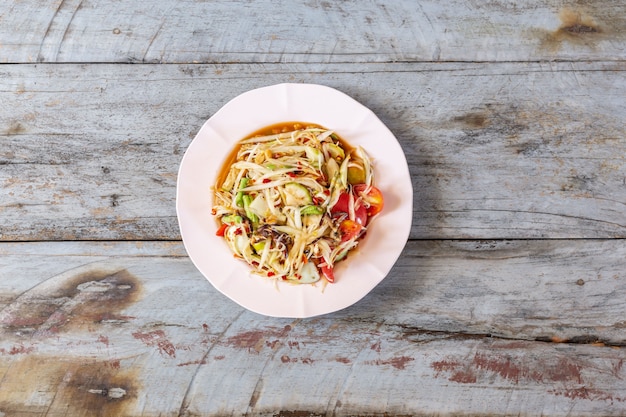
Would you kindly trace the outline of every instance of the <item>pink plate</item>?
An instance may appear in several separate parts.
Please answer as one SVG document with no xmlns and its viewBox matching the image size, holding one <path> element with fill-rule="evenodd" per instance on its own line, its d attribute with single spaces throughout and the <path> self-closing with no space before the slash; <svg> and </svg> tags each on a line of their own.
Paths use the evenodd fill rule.
<svg viewBox="0 0 626 417">
<path fill-rule="evenodd" d="M 179 171 L 177 187 L 177 214 L 184 245 L 193 263 L 215 288 L 240 305 L 254 312 L 269 316 L 299 318 L 310 317 L 336 311 L 356 303 L 384 279 L 398 258 L 409 236 L 412 218 L 412 186 L 405 156 L 396 138 L 373 112 L 343 93 L 329 87 L 310 84 L 279 84 L 248 91 L 231 100 L 204 124 L 184 155 Z M 300 121 L 318 124 L 335 131 L 352 146 L 361 145 L 373 160 L 376 186 L 382 191 L 385 199 L 385 208 L 368 229 L 368 233 L 355 252 L 335 267 L 336 282 L 332 284 L 295 285 L 267 279 L 251 274 L 248 265 L 234 258 L 223 239 L 216 236 L 217 223 L 211 214 L 213 199 L 211 189 L 225 159 L 238 141 L 253 132 L 266 126 L 287 121 Z"/>
</svg>

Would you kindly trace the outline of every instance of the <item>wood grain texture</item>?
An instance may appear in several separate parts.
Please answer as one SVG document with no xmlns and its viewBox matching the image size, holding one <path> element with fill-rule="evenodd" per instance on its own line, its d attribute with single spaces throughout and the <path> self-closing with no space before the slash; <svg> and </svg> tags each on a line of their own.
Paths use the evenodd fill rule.
<svg viewBox="0 0 626 417">
<path fill-rule="evenodd" d="M 191 264 L 179 242 L 52 242 L 0 244 L 0 410 L 6 416 L 71 416 L 322 415 L 580 415 L 623 415 L 626 410 L 626 375 L 623 330 L 624 305 L 618 294 L 624 294 L 624 242 L 620 240 L 592 241 L 560 241 L 514 242 L 410 242 L 392 274 L 364 300 L 341 312 L 305 320 L 268 318 L 244 310 L 213 289 Z M 613 270 L 598 262 L 612 262 Z"/>
<path fill-rule="evenodd" d="M 616 0 L 448 2 L 426 1 L 157 0 L 149 3 L 132 0 L 14 0 L 0 3 L 0 417 L 313 416 L 621 416 L 626 415 L 626 211 L 626 3 Z M 184 153 L 203 123 L 231 98 L 250 89 L 283 82 L 318 83 L 338 88 L 373 110 L 397 137 L 407 157 L 414 189 L 414 217 L 409 241 L 389 276 L 359 303 L 335 313 L 303 320 L 270 318 L 249 312 L 215 290 L 191 263 L 180 240 L 175 210 L 176 173 Z"/>
<path fill-rule="evenodd" d="M 61 1 L 21 0 L 0 5 L 0 62 L 11 63 L 38 62 L 201 63 L 240 62 L 287 63 L 462 61 L 623 60 L 626 56 L 626 7 L 622 2 L 610 0 L 591 2 L 564 2 L 560 0 L 520 2 L 504 0 L 476 3 L 453 1 L 443 5 L 436 1 L 379 1 L 365 3 L 353 0 L 340 2 L 318 1 L 213 1 L 175 0 L 152 2 L 149 7 L 132 0 L 101 2 L 93 0 L 67 0 Z"/>
<path fill-rule="evenodd" d="M 230 99 L 250 89 L 280 82 L 323 83 L 349 94 L 374 111 L 399 139 L 408 160 L 415 190 L 412 239 L 603 238 L 626 237 L 625 114 L 626 77 L 621 63 L 507 63 L 499 64 L 355 64 L 317 66 L 296 64 L 230 65 L 21 65 L 0 67 L 0 179 L 2 198 L 0 205 L 0 240 L 91 240 L 96 239 L 173 240 L 180 239 L 174 208 L 177 171 L 182 155 L 204 121 Z"/>
<path fill-rule="evenodd" d="M 626 345 L 624 333 L 626 307 L 619 296 L 625 291 L 626 242 L 620 239 L 602 240 L 474 241 L 410 241 L 389 276 L 369 295 L 351 308 L 330 315 L 347 320 L 379 322 L 382 317 L 386 323 L 410 330 L 488 335 L 496 337 L 530 340 L 548 340 Z M 176 288 L 179 280 L 202 290 L 207 284 L 192 266 L 180 242 L 41 242 L 37 243 L 4 243 L 0 245 L 0 286 L 5 314 L 21 293 L 33 298 L 31 292 L 47 280 L 59 281 L 58 275 L 73 277 L 82 276 L 76 269 L 98 270 L 97 265 L 111 264 L 105 270 L 127 270 L 116 266 L 117 259 L 124 263 L 155 261 L 166 266 L 160 276 L 177 273 L 175 268 L 181 268 L 181 274 L 162 281 L 179 293 L 187 290 Z M 221 294 L 212 293 L 210 300 L 221 300 Z M 230 303 L 232 311 L 240 311 L 236 304 Z"/>
</svg>

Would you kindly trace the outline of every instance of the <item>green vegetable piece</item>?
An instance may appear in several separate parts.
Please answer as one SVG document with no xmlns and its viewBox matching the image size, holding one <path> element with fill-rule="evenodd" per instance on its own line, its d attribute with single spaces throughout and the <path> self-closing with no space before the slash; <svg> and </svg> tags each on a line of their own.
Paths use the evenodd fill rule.
<svg viewBox="0 0 626 417">
<path fill-rule="evenodd" d="M 244 194 L 242 198 L 243 202 L 243 205 L 246 215 L 250 220 L 253 224 L 258 224 L 259 220 L 256 214 L 251 211 L 249 207 L 251 202 L 253 200 L 251 196 L 247 194 Z"/>
<path fill-rule="evenodd" d="M 307 205 L 300 210 L 301 215 L 319 215 L 324 214 L 324 210 L 322 207 L 315 205 Z"/>
<path fill-rule="evenodd" d="M 231 225 L 234 224 L 238 224 L 243 222 L 243 218 L 241 216 L 233 214 L 234 215 L 229 215 L 222 217 L 222 223 Z"/>
<path fill-rule="evenodd" d="M 312 198 L 310 193 L 308 189 L 304 186 L 298 183 L 292 182 L 285 184 L 284 188 L 285 198 L 285 204 L 289 206 L 304 206 L 312 204 Z"/>
<path fill-rule="evenodd" d="M 324 159 L 321 151 L 312 147 L 308 146 L 305 149 L 307 160 L 308 158 L 317 169 L 320 169 L 322 163 Z"/>
<path fill-rule="evenodd" d="M 252 245 L 254 249 L 257 254 L 261 254 L 265 248 L 267 240 L 262 240 L 264 241 L 259 241 L 255 243 L 252 244 Z"/>
<path fill-rule="evenodd" d="M 330 143 L 326 145 L 329 153 L 332 158 L 342 160 L 345 158 L 345 154 L 343 149 L 339 146 L 335 144 L 331 143 Z"/>
<path fill-rule="evenodd" d="M 347 249 L 340 253 L 339 253 L 335 259 L 335 262 L 338 262 L 344 259 L 345 259 L 348 254 L 350 250 L 348 249 Z"/>
<path fill-rule="evenodd" d="M 243 207 L 243 199 L 244 193 L 241 191 L 239 191 L 236 196 L 235 200 L 235 204 L 239 207 Z M 248 186 L 249 180 L 247 177 L 243 177 L 240 182 L 238 189 L 240 190 Z"/>
</svg>

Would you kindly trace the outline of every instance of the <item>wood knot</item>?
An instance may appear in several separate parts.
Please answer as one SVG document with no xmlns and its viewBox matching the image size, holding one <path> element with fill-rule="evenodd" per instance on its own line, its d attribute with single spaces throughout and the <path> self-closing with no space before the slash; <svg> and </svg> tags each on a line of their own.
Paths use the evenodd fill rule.
<svg viewBox="0 0 626 417">
<path fill-rule="evenodd" d="M 600 31 L 595 27 L 578 23 L 580 24 L 576 24 L 569 26 L 562 27 L 561 30 L 572 34 L 578 34 L 597 33 Z"/>
</svg>

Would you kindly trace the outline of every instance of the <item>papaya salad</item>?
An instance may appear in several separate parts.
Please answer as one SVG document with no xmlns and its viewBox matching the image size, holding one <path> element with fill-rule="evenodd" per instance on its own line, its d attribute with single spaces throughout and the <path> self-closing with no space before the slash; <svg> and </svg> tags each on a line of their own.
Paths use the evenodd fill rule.
<svg viewBox="0 0 626 417">
<path fill-rule="evenodd" d="M 384 206 L 382 192 L 374 186 L 374 174 L 370 158 L 361 147 L 350 148 L 332 131 L 319 126 L 290 123 L 266 129 L 262 135 L 255 135 L 241 141 L 223 170 L 214 189 L 214 205 L 212 211 L 219 224 L 217 235 L 224 238 L 236 258 L 242 259 L 250 265 L 254 274 L 297 284 L 310 284 L 322 280 L 333 283 L 335 279 L 333 270 L 336 264 L 344 259 L 359 243 L 371 223 Z"/>
</svg>

